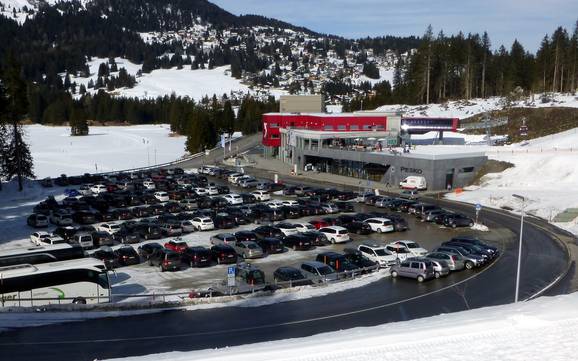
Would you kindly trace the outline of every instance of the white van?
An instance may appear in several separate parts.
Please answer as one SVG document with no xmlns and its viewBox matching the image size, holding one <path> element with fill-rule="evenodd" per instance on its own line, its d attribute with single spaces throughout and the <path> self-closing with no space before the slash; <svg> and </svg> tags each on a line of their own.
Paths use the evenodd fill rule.
<svg viewBox="0 0 578 361">
<path fill-rule="evenodd" d="M 399 183 L 400 187 L 406 189 L 410 189 L 423 190 L 427 189 L 427 185 L 425 177 L 421 176 L 409 176 Z"/>
</svg>

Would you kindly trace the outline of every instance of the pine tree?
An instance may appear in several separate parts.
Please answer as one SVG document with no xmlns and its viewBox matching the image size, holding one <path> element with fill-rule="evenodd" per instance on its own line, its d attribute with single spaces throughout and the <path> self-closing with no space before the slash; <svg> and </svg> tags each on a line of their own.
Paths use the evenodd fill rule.
<svg viewBox="0 0 578 361">
<path fill-rule="evenodd" d="M 23 129 L 20 123 L 26 114 L 28 106 L 27 91 L 27 85 L 21 77 L 21 68 L 12 55 L 8 55 L 5 70 L 2 76 L 2 80 L 5 90 L 5 100 L 4 115 L 5 119 L 10 125 L 10 134 L 5 151 L 3 153 L 3 174 L 9 179 L 14 176 L 18 177 L 19 192 L 23 190 L 23 178 L 26 177 L 34 178 L 33 167 L 33 161 L 28 146 L 24 140 Z"/>
<path fill-rule="evenodd" d="M 227 100 L 224 104 L 223 110 L 222 113 L 222 120 L 224 131 L 231 134 L 234 130 L 235 126 L 235 116 L 234 112 L 232 108 L 231 102 Z"/>
</svg>

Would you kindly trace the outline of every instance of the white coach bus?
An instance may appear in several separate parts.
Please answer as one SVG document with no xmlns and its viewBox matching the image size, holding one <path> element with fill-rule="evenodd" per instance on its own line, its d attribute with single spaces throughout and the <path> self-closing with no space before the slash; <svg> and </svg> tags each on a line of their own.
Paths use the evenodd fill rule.
<svg viewBox="0 0 578 361">
<path fill-rule="evenodd" d="M 0 267 L 0 307 L 16 306 L 25 307 L 53 304 L 65 304 L 69 303 L 80 304 L 110 302 L 110 285 L 107 271 L 103 262 L 93 258 L 80 259 L 40 264 L 22 264 L 4 267 Z"/>
</svg>

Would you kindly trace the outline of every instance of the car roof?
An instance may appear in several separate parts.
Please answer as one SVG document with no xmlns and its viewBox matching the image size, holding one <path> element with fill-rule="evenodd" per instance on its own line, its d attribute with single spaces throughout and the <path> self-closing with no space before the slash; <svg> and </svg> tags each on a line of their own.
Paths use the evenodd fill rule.
<svg viewBox="0 0 578 361">
<path fill-rule="evenodd" d="M 302 262 L 302 265 L 308 265 L 316 268 L 321 267 L 326 267 L 328 266 L 324 263 L 316 261 L 306 261 Z"/>
</svg>

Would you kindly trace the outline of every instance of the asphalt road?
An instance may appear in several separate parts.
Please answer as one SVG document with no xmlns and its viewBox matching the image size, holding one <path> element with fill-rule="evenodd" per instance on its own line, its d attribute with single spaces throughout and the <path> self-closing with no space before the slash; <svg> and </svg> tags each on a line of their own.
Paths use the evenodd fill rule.
<svg viewBox="0 0 578 361">
<path fill-rule="evenodd" d="M 407 279 L 384 279 L 366 286 L 326 296 L 253 308 L 233 307 L 192 311 L 169 311 L 155 314 L 101 319 L 82 322 L 29 328 L 0 334 L 0 354 L 10 356 L 10 360 L 89 360 L 131 356 L 172 351 L 182 351 L 247 344 L 257 342 L 307 336 L 319 333 L 406 320 L 474 308 L 513 302 L 517 251 L 517 242 L 503 242 L 503 251 L 500 258 L 482 270 L 453 274 L 446 278 L 420 284 Z M 527 299 L 546 286 L 567 269 L 567 259 L 564 249 L 552 239 L 553 235 L 540 221 L 529 219 L 525 226 L 520 299 Z M 506 227 L 518 236 L 519 218 L 503 211 L 483 210 L 483 221 L 491 227 Z M 472 206 L 454 204 L 450 207 L 468 213 L 472 212 Z"/>
</svg>

